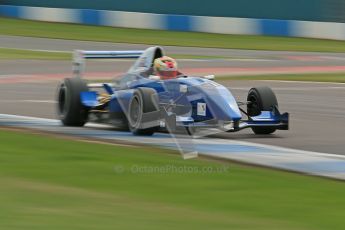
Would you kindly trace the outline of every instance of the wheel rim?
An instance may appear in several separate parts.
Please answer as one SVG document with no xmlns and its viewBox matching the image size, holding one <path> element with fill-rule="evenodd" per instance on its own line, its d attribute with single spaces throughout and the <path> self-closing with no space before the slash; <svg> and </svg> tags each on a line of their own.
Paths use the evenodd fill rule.
<svg viewBox="0 0 345 230">
<path fill-rule="evenodd" d="M 250 95 L 249 97 L 249 101 L 251 102 L 248 106 L 248 113 L 251 115 L 255 115 L 260 113 L 260 110 L 257 98 L 253 95 Z"/>
<path fill-rule="evenodd" d="M 138 97 L 134 97 L 131 104 L 130 109 L 130 126 L 134 127 L 134 128 L 138 127 L 141 119 L 142 113 L 141 108 L 141 104 L 139 103 L 139 99 Z"/>
</svg>

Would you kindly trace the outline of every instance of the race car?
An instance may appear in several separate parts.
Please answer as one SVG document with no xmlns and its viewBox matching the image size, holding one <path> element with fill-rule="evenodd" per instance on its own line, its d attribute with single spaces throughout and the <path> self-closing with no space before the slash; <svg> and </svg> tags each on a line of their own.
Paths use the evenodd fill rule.
<svg viewBox="0 0 345 230">
<path fill-rule="evenodd" d="M 81 126 L 90 121 L 110 124 L 122 129 L 128 129 L 135 135 L 152 135 L 156 132 L 163 130 L 174 132 L 185 129 L 190 136 L 198 129 L 215 129 L 225 132 L 236 132 L 246 128 L 251 128 L 255 134 L 270 134 L 278 130 L 289 130 L 289 114 L 279 112 L 277 99 L 273 91 L 268 87 L 261 87 L 251 88 L 247 96 L 247 101 L 241 102 L 236 101 L 229 89 L 214 81 L 214 76 L 188 76 L 178 71 L 176 61 L 166 56 L 162 47 L 151 47 L 143 51 L 75 51 L 73 64 L 75 77 L 65 79 L 59 87 L 57 97 L 57 113 L 63 125 L 68 126 Z M 82 78 L 86 59 L 115 59 L 118 58 L 132 58 L 137 60 L 129 70 L 111 83 L 88 83 Z M 169 77 L 163 77 L 158 74 L 159 70 L 169 73 Z"/>
</svg>

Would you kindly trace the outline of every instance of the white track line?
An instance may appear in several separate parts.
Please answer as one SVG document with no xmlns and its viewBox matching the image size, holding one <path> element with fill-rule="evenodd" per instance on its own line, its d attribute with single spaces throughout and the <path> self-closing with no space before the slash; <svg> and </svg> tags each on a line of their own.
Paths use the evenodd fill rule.
<svg viewBox="0 0 345 230">
<path fill-rule="evenodd" d="M 3 103 L 45 103 L 54 104 L 57 102 L 54 100 L 23 100 L 7 99 L 9 100 L 4 99 L 0 99 L 0 102 Z"/>
<path fill-rule="evenodd" d="M 300 150 L 250 142 L 227 139 L 209 138 L 193 139 L 194 145 L 190 146 L 191 142 L 187 140 L 182 136 L 180 140 L 182 145 L 186 144 L 195 150 L 200 152 L 200 155 L 222 159 L 236 160 L 245 163 L 280 169 L 293 171 L 311 175 L 315 175 L 345 180 L 345 156 L 339 155 Z M 179 150 L 179 144 L 177 147 L 169 134 L 157 134 L 157 137 L 136 137 L 127 132 L 111 131 L 110 125 L 104 125 L 88 123 L 85 128 L 67 127 L 62 127 L 61 122 L 54 119 L 46 119 L 33 117 L 13 115 L 0 114 L 0 123 L 4 126 L 25 127 L 50 132 L 55 132 L 67 135 L 80 136 L 85 136 L 98 139 L 119 140 L 127 141 L 137 143 L 152 145 L 165 149 L 172 149 Z M 90 128 L 103 128 L 103 130 L 97 129 Z"/>
<path fill-rule="evenodd" d="M 28 51 L 43 52 L 58 53 L 63 53 L 70 54 L 73 53 L 69 51 L 53 50 L 37 49 L 32 49 L 22 48 L 18 48 L 4 47 L 0 46 L 0 48 L 5 49 L 20 50 Z"/>
</svg>

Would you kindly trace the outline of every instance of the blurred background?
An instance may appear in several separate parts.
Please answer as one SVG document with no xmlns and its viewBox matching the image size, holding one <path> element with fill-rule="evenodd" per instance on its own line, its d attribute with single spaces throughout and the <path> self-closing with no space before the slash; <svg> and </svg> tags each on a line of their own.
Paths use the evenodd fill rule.
<svg viewBox="0 0 345 230">
<path fill-rule="evenodd" d="M 344 135 L 345 110 L 345 0 L 240 0 L 214 1 L 96 0 L 0 0 L 0 229 L 193 229 L 344 229 L 345 185 Z M 217 82 L 229 88 L 238 101 L 245 101 L 249 88 L 257 86 L 269 85 L 277 94 L 280 110 L 291 114 L 291 130 L 266 136 L 254 135 L 249 129 L 238 133 L 221 133 L 208 138 L 202 147 L 221 159 L 205 157 L 184 162 L 177 152 L 145 145 L 137 146 L 136 137 L 111 127 L 88 126 L 83 128 L 63 128 L 56 119 L 56 89 L 64 78 L 72 76 L 73 50 L 142 50 L 155 45 L 162 46 L 168 55 L 176 59 L 182 72 L 190 76 L 215 74 Z M 133 60 L 97 60 L 87 62 L 85 77 L 89 82 L 107 82 L 120 76 L 133 64 Z M 153 143 L 168 141 L 159 136 L 149 140 Z M 310 174 L 334 178 L 338 181 L 306 175 Z"/>
<path fill-rule="evenodd" d="M 97 25 L 154 29 L 162 29 L 184 31 L 195 31 L 215 33 L 269 35 L 339 39 L 345 39 L 345 30 L 342 25 L 337 24 L 345 21 L 344 11 L 345 3 L 341 0 L 308 0 L 300 1 L 296 0 L 284 1 L 265 0 L 253 2 L 249 0 L 239 1 L 232 0 L 226 1 L 219 0 L 204 2 L 190 0 L 187 4 L 182 1 L 167 2 L 150 0 L 146 1 L 134 0 L 122 1 L 102 0 L 98 1 L 86 0 L 66 1 L 68 0 L 57 1 L 49 0 L 45 1 L 29 0 L 2 0 L 0 13 L 4 16 L 35 20 L 79 23 Z M 127 12 L 139 12 L 137 13 L 125 13 Z"/>
</svg>

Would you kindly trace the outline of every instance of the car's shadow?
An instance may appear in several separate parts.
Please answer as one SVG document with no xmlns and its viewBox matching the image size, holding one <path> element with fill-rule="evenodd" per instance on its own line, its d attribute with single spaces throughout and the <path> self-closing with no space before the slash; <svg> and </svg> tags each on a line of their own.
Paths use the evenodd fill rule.
<svg viewBox="0 0 345 230">
<path fill-rule="evenodd" d="M 229 133 L 223 132 L 225 133 L 214 134 L 216 135 L 211 135 L 208 137 L 216 138 L 229 139 L 240 140 L 238 139 L 242 140 L 247 139 L 245 140 L 252 139 L 279 139 L 284 138 L 283 136 L 276 134 L 263 135 L 251 134 L 241 134 Z"/>
<path fill-rule="evenodd" d="M 222 132 L 221 131 L 218 133 L 205 136 L 201 136 L 204 138 L 215 138 L 219 139 L 240 140 L 246 141 L 251 140 L 256 140 L 263 139 L 261 140 L 267 139 L 265 140 L 274 139 L 281 139 L 285 138 L 285 136 L 278 133 L 271 134 L 267 135 L 259 135 L 252 133 L 249 131 L 243 131 L 247 133 L 235 132 L 236 133 Z M 99 127 L 88 126 L 88 128 L 99 130 L 109 131 L 122 132 L 125 134 L 123 135 L 130 133 L 129 129 L 120 128 L 109 125 L 103 125 L 103 124 Z M 162 130 L 157 133 L 161 133 L 168 134 L 169 132 L 165 130 Z M 179 132 L 175 134 L 182 134 L 187 135 L 187 133 L 185 132 Z"/>
</svg>

